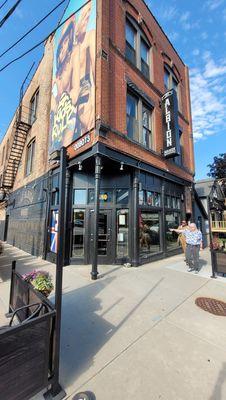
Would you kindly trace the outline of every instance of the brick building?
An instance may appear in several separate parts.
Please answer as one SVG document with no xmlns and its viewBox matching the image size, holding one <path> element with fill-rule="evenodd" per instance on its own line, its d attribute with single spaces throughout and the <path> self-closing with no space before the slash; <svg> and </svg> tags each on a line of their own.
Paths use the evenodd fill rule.
<svg viewBox="0 0 226 400">
<path fill-rule="evenodd" d="M 91 0 L 88 4 L 83 0 L 71 1 L 62 19 L 67 19 L 54 37 L 50 37 L 46 44 L 44 55 L 25 93 L 18 109 L 28 110 L 28 120 L 21 113 L 19 122 L 17 112 L 0 147 L 1 167 L 1 196 L 7 206 L 7 241 L 31 253 L 51 259 L 55 258 L 56 246 L 59 194 L 59 171 L 57 166 L 48 162 L 49 154 L 65 145 L 68 154 L 66 199 L 67 203 L 65 262 L 91 264 L 94 252 L 98 251 L 98 262 L 103 264 L 131 262 L 136 265 L 180 252 L 176 236 L 169 229 L 179 225 L 182 218 L 190 218 L 192 211 L 191 196 L 194 172 L 194 159 L 188 69 L 143 0 Z M 21 148 L 17 146 L 19 129 L 22 123 L 26 124 Z M 12 151 L 16 146 L 17 160 L 10 175 L 7 171 L 11 170 Z M 97 217 L 99 233 L 97 242 L 93 240 Z"/>
</svg>

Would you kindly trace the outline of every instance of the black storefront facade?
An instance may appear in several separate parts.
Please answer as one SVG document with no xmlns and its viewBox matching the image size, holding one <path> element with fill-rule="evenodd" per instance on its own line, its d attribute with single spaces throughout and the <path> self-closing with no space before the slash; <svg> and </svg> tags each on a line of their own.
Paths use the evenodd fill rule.
<svg viewBox="0 0 226 400">
<path fill-rule="evenodd" d="M 119 152 L 109 148 L 101 143 L 97 143 L 90 149 L 68 162 L 66 185 L 66 215 L 65 226 L 66 230 L 65 245 L 65 264 L 92 264 L 96 254 L 98 264 L 119 264 L 130 263 L 136 266 L 175 254 L 181 251 L 176 234 L 169 231 L 170 228 L 177 227 L 183 218 L 186 218 L 185 205 L 185 187 L 191 187 L 190 183 L 171 174 Z M 47 224 L 46 247 L 45 258 L 55 262 L 55 249 L 53 245 L 54 231 L 57 235 L 57 222 L 59 191 L 58 182 L 58 169 L 52 172 L 49 201 L 49 216 Z M 98 234 L 96 239 L 95 234 L 98 220 Z"/>
</svg>

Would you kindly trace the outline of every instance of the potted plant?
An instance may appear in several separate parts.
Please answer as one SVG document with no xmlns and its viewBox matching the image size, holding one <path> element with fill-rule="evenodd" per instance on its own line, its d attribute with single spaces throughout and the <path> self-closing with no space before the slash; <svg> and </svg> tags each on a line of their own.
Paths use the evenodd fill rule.
<svg viewBox="0 0 226 400">
<path fill-rule="evenodd" d="M 35 270 L 33 271 L 28 273 L 24 275 L 23 274 L 23 279 L 27 282 L 31 284 L 37 290 L 47 297 L 49 296 L 52 291 L 54 287 L 52 282 L 52 278 L 48 272 L 44 271 L 39 271 Z"/>
</svg>

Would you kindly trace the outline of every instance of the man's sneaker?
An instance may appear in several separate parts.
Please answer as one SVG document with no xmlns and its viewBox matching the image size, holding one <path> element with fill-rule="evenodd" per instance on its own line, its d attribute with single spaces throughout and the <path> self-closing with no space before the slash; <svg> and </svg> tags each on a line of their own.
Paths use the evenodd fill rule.
<svg viewBox="0 0 226 400">
<path fill-rule="evenodd" d="M 195 272 L 195 274 L 198 274 L 199 273 L 199 269 L 196 269 Z"/>
<path fill-rule="evenodd" d="M 187 271 L 190 272 L 194 270 L 194 268 L 190 267 L 189 267 Z"/>
</svg>

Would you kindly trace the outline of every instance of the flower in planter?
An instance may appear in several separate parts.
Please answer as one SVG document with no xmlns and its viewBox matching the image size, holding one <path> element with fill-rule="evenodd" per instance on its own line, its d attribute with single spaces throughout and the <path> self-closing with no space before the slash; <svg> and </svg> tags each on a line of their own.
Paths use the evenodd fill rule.
<svg viewBox="0 0 226 400">
<path fill-rule="evenodd" d="M 50 294 L 54 287 L 52 282 L 52 278 L 49 274 L 48 272 L 39 270 L 40 271 L 35 270 L 33 271 L 23 275 L 23 278 L 26 282 L 31 283 L 34 288 L 42 293 L 47 297 Z"/>
</svg>

